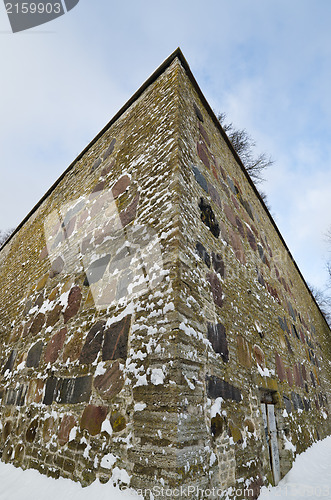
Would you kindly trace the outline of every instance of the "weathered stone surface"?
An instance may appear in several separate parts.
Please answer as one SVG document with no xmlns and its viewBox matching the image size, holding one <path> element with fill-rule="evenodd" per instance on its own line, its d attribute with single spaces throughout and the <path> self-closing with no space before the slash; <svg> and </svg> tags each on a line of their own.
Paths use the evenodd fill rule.
<svg viewBox="0 0 331 500">
<path fill-rule="evenodd" d="M 39 258 L 40 261 L 45 260 L 48 256 L 48 251 L 47 246 L 45 246 L 40 253 Z"/>
<path fill-rule="evenodd" d="M 55 377 L 51 377 L 47 379 L 43 404 L 50 405 L 55 401 L 60 404 L 77 404 L 89 401 L 92 389 L 92 378 L 90 375 L 81 377 L 68 379 L 64 378 L 59 379 Z"/>
<path fill-rule="evenodd" d="M 243 366 L 247 368 L 250 368 L 252 363 L 251 353 L 251 349 L 249 344 L 241 335 L 237 335 L 237 354 L 239 363 Z"/>
<path fill-rule="evenodd" d="M 236 257 L 242 264 L 246 264 L 246 260 L 244 248 L 239 235 L 231 229 L 229 229 L 230 241 Z"/>
<path fill-rule="evenodd" d="M 91 263 L 89 267 L 86 271 L 86 277 L 84 282 L 84 286 L 88 286 L 93 284 L 101 280 L 111 259 L 111 256 L 112 255 L 108 254 L 98 259 Z"/>
<path fill-rule="evenodd" d="M 59 332 L 54 335 L 48 343 L 45 350 L 44 359 L 45 363 L 49 363 L 53 364 L 57 359 L 62 348 L 63 347 L 67 332 L 67 328 L 62 328 Z"/>
<path fill-rule="evenodd" d="M 199 242 L 197 242 L 196 245 L 196 251 L 200 258 L 204 261 L 208 268 L 210 268 L 211 264 L 210 256 L 205 247 Z"/>
<path fill-rule="evenodd" d="M 224 211 L 227 218 L 231 224 L 235 227 L 236 227 L 236 217 L 234 212 L 227 203 L 224 203 Z"/>
<path fill-rule="evenodd" d="M 221 283 L 216 274 L 212 272 L 208 273 L 206 277 L 210 284 L 213 298 L 214 302 L 218 307 L 222 307 L 224 302 L 224 296 Z"/>
<path fill-rule="evenodd" d="M 45 443 L 48 443 L 52 438 L 55 433 L 56 422 L 54 417 L 48 417 L 44 422 L 42 430 L 42 436 Z"/>
<path fill-rule="evenodd" d="M 204 199 L 202 198 L 201 198 L 199 203 L 199 207 L 201 211 L 201 219 L 205 225 L 209 228 L 212 234 L 217 238 L 219 237 L 220 231 L 219 225 L 214 213 L 210 205 L 206 203 Z"/>
<path fill-rule="evenodd" d="M 287 368 L 286 370 L 286 374 L 288 382 L 290 386 L 291 387 L 292 387 L 294 383 L 293 378 L 292 372 L 291 368 Z"/>
<path fill-rule="evenodd" d="M 113 138 L 110 143 L 106 150 L 104 151 L 102 156 L 103 158 L 103 160 L 105 160 L 113 153 L 116 142 L 116 140 L 117 139 Z"/>
<path fill-rule="evenodd" d="M 208 340 L 209 340 L 215 352 L 221 355 L 222 360 L 225 362 L 229 362 L 229 355 L 228 344 L 226 334 L 226 330 L 223 324 L 220 323 L 216 324 L 207 323 Z"/>
<path fill-rule="evenodd" d="M 85 429 L 93 436 L 95 436 L 101 432 L 101 428 L 102 424 L 106 417 L 108 412 L 108 408 L 106 406 L 102 406 L 88 405 L 85 409 L 82 416 L 80 425 L 81 429 Z"/>
<path fill-rule="evenodd" d="M 7 370 L 10 372 L 11 372 L 14 366 L 15 361 L 17 354 L 17 350 L 13 349 L 11 352 L 9 357 L 2 370 L 2 374 L 4 374 Z"/>
<path fill-rule="evenodd" d="M 275 354 L 275 358 L 276 368 L 277 374 L 279 378 L 282 382 L 286 380 L 286 376 L 285 369 L 283 362 L 279 354 L 277 353 Z"/>
<path fill-rule="evenodd" d="M 211 145 L 210 140 L 207 133 L 205 129 L 201 123 L 199 123 L 199 130 L 201 135 L 208 146 L 210 146 Z"/>
<path fill-rule="evenodd" d="M 303 382 L 299 367 L 297 364 L 294 364 L 293 368 L 294 376 L 295 385 L 300 386 L 298 387 L 303 387 Z"/>
<path fill-rule="evenodd" d="M 286 410 L 288 414 L 292 413 L 292 406 L 290 398 L 284 395 L 283 396 L 283 405 L 284 405 Z"/>
<path fill-rule="evenodd" d="M 125 192 L 130 185 L 131 181 L 130 177 L 127 175 L 123 175 L 125 176 L 120 177 L 113 187 L 112 190 L 112 194 L 114 199 L 118 198 L 119 196 Z"/>
<path fill-rule="evenodd" d="M 131 315 L 128 315 L 120 321 L 113 324 L 105 330 L 104 337 L 104 342 L 102 350 L 102 359 L 103 361 L 121 358 L 126 360 L 127 354 L 128 339 L 131 322 Z"/>
<path fill-rule="evenodd" d="M 68 299 L 68 305 L 63 314 L 64 318 L 64 323 L 66 323 L 73 317 L 77 314 L 79 310 L 82 297 L 82 295 L 81 290 L 79 286 L 74 286 L 70 291 Z"/>
<path fill-rule="evenodd" d="M 208 191 L 210 196 L 212 200 L 218 207 L 222 209 L 222 204 L 220 196 L 217 190 L 213 185 L 208 182 Z"/>
<path fill-rule="evenodd" d="M 206 178 L 203 176 L 198 168 L 192 165 L 192 169 L 195 179 L 200 186 L 204 189 L 204 191 L 208 193 L 208 184 Z"/>
<path fill-rule="evenodd" d="M 42 290 L 45 286 L 47 282 L 49 276 L 48 273 L 47 274 L 43 276 L 37 284 L 36 289 L 38 291 Z"/>
<path fill-rule="evenodd" d="M 69 438 L 70 432 L 75 425 L 76 421 L 74 416 L 70 414 L 67 414 L 63 416 L 58 433 L 58 441 L 60 445 L 60 446 L 64 446 L 69 440 Z"/>
<path fill-rule="evenodd" d="M 193 103 L 194 110 L 198 119 L 200 120 L 198 121 L 204 122 L 203 116 L 200 110 L 196 104 L 197 103 Z"/>
<path fill-rule="evenodd" d="M 61 316 L 62 309 L 62 305 L 58 304 L 52 310 L 48 312 L 47 317 L 46 324 L 46 328 L 51 327 L 49 326 L 53 327 L 59 320 Z"/>
<path fill-rule="evenodd" d="M 86 364 L 93 363 L 97 357 L 102 345 L 104 335 L 105 321 L 98 321 L 90 330 L 88 334 L 84 345 L 79 358 L 79 363 Z"/>
<path fill-rule="evenodd" d="M 38 426 L 39 424 L 38 419 L 36 419 L 32 421 L 27 430 L 26 435 L 26 440 L 28 443 L 32 443 L 35 439 L 37 432 Z"/>
<path fill-rule="evenodd" d="M 136 216 L 139 199 L 139 192 L 134 198 L 130 205 L 123 211 L 119 214 L 121 223 L 123 227 L 124 228 L 134 220 Z"/>
<path fill-rule="evenodd" d="M 91 170 L 91 172 L 93 172 L 99 167 L 102 162 L 102 161 L 99 157 L 93 164 Z"/>
<path fill-rule="evenodd" d="M 38 404 L 42 402 L 43 396 L 44 384 L 43 380 L 37 379 L 35 379 L 30 381 L 27 393 L 27 404 L 36 403 Z"/>
<path fill-rule="evenodd" d="M 260 347 L 256 345 L 254 345 L 253 349 L 256 361 L 261 368 L 264 369 L 265 367 L 265 358 L 264 353 Z"/>
<path fill-rule="evenodd" d="M 236 217 L 235 217 L 238 230 L 243 239 L 245 239 L 245 234 L 244 227 L 241 220 L 237 215 Z"/>
<path fill-rule="evenodd" d="M 111 399 L 117 395 L 122 389 L 124 385 L 124 379 L 122 369 L 121 371 L 119 362 L 115 362 L 110 368 L 108 368 L 104 374 L 96 376 L 94 380 L 94 386 L 104 399 Z"/>
<path fill-rule="evenodd" d="M 206 146 L 203 141 L 200 140 L 197 144 L 197 152 L 200 159 L 205 166 L 209 171 L 210 168 L 210 162 L 208 156 L 208 151 Z"/>
<path fill-rule="evenodd" d="M 34 367 L 34 368 L 38 367 L 40 360 L 43 347 L 43 341 L 39 341 L 31 347 L 28 353 L 27 359 L 26 362 L 26 366 L 30 368 L 30 367 Z"/>
<path fill-rule="evenodd" d="M 294 410 L 298 410 L 299 409 L 303 410 L 304 409 L 304 405 L 302 399 L 300 395 L 292 391 L 291 394 L 291 399 L 293 404 Z"/>
<path fill-rule="evenodd" d="M 34 319 L 29 330 L 29 333 L 33 335 L 35 335 L 40 332 L 45 323 L 45 315 L 42 313 L 38 313 Z"/>
<path fill-rule="evenodd" d="M 223 380 L 215 376 L 207 376 L 206 379 L 208 396 L 213 399 L 220 397 L 224 399 L 228 399 L 239 402 L 242 398 L 240 390 L 234 386 Z"/>
<path fill-rule="evenodd" d="M 221 276 L 223 279 L 225 276 L 225 265 L 222 256 L 219 254 L 212 252 L 212 264 L 215 272 Z"/>
</svg>

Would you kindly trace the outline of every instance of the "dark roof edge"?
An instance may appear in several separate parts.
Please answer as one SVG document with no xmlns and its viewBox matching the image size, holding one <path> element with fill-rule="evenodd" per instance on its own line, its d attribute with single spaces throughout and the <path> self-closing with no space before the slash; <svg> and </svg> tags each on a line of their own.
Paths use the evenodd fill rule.
<svg viewBox="0 0 331 500">
<path fill-rule="evenodd" d="M 97 141 L 142 94 L 171 64 L 177 58 L 179 59 L 197 93 L 200 99 L 225 141 L 243 172 L 256 195 L 259 199 L 272 224 L 281 240 L 301 278 L 323 317 L 327 326 L 331 330 L 315 298 L 307 284 L 288 247 L 271 215 L 252 180 L 227 135 L 223 129 L 216 116 L 203 94 L 180 48 L 178 47 L 151 75 L 103 128 L 75 159 L 47 191 L 39 201 L 16 228 L 0 249 L 0 253 L 9 242 L 47 198 L 72 168 Z"/>
</svg>

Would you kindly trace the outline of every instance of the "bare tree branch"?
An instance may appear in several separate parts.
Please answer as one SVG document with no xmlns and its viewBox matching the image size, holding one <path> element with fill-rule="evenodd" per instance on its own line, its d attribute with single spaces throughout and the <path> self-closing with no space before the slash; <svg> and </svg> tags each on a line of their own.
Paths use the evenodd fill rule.
<svg viewBox="0 0 331 500">
<path fill-rule="evenodd" d="M 11 229 L 4 230 L 0 230 L 0 248 L 4 244 L 13 232 L 14 230 L 14 228 L 9 228 Z"/>
<path fill-rule="evenodd" d="M 264 153 L 255 156 L 254 151 L 256 144 L 255 142 L 245 129 L 236 129 L 232 122 L 226 123 L 226 113 L 218 113 L 217 117 L 224 130 L 227 134 L 235 150 L 239 156 L 242 162 L 253 181 L 257 184 L 264 181 L 263 172 L 274 163 L 272 159 Z M 266 197 L 264 194 L 264 202 Z"/>
</svg>

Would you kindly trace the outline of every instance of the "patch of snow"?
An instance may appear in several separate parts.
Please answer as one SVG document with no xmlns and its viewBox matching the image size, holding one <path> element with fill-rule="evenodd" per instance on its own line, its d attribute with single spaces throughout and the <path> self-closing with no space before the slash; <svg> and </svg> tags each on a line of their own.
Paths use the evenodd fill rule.
<svg viewBox="0 0 331 500">
<path fill-rule="evenodd" d="M 155 385 L 160 385 L 164 383 L 164 380 L 165 376 L 163 370 L 159 368 L 153 368 L 151 372 L 151 383 Z"/>
<path fill-rule="evenodd" d="M 147 405 L 144 403 L 136 403 L 134 407 L 134 410 L 135 412 L 142 411 L 146 408 Z"/>
<path fill-rule="evenodd" d="M 110 422 L 109 419 L 105 419 L 102 424 L 101 431 L 102 432 L 106 432 L 111 436 L 113 432 L 113 430 Z"/>
<path fill-rule="evenodd" d="M 214 418 L 217 414 L 221 415 L 221 405 L 223 401 L 224 401 L 222 397 L 218 397 L 220 398 L 217 398 L 211 408 L 210 413 L 210 418 Z"/>
<path fill-rule="evenodd" d="M 108 469 L 111 469 L 112 467 L 115 463 L 117 459 L 112 453 L 109 453 L 102 458 L 101 463 L 100 462 L 101 467 Z"/>
</svg>

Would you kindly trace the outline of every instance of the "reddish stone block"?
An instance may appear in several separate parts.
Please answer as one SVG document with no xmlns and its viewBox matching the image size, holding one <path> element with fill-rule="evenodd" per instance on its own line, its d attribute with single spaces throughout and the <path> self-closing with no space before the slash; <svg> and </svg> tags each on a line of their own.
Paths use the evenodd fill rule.
<svg viewBox="0 0 331 500">
<path fill-rule="evenodd" d="M 240 208 L 240 207 L 238 202 L 235 196 L 233 195 L 231 195 L 231 198 L 234 205 L 239 212 Z"/>
<path fill-rule="evenodd" d="M 64 344 L 65 338 L 67 333 L 67 329 L 63 328 L 51 338 L 47 345 L 44 356 L 45 363 L 54 363 L 57 359 L 62 348 Z"/>
<path fill-rule="evenodd" d="M 253 233 L 252 232 L 248 227 L 246 227 L 247 239 L 250 246 L 253 251 L 256 252 L 257 248 L 256 240 Z"/>
<path fill-rule="evenodd" d="M 112 194 L 114 199 L 115 199 L 125 192 L 129 186 L 131 182 L 131 178 L 127 175 L 123 175 L 115 184 L 112 189 Z"/>
<path fill-rule="evenodd" d="M 82 364 L 89 364 L 94 362 L 97 357 L 102 345 L 104 334 L 105 321 L 99 321 L 94 325 L 93 325 L 88 334 L 84 345 L 79 358 L 79 362 Z"/>
<path fill-rule="evenodd" d="M 209 171 L 210 167 L 210 162 L 208 156 L 208 151 L 207 147 L 203 141 L 199 141 L 197 144 L 197 152 L 200 159 Z"/>
<path fill-rule="evenodd" d="M 255 345 L 253 349 L 255 357 L 256 360 L 259 366 L 263 369 L 265 368 L 265 358 L 264 353 L 260 347 L 256 345 Z"/>
<path fill-rule="evenodd" d="M 119 214 L 121 223 L 123 227 L 124 227 L 130 223 L 135 219 L 139 200 L 139 193 L 138 193 L 133 200 L 129 206 L 124 211 Z"/>
<path fill-rule="evenodd" d="M 108 408 L 104 406 L 100 406 L 88 405 L 85 409 L 82 416 L 80 425 L 81 429 L 86 429 L 93 437 L 101 432 L 101 427 L 103 422 L 106 418 L 108 412 Z"/>
<path fill-rule="evenodd" d="M 277 374 L 281 382 L 285 381 L 286 379 L 286 375 L 284 365 L 282 360 L 279 354 L 277 353 L 275 354 L 275 358 L 276 368 Z"/>
<path fill-rule="evenodd" d="M 35 335 L 40 332 L 45 323 L 45 315 L 42 313 L 38 313 L 34 319 L 30 327 L 29 332 L 30 334 Z M 24 333 L 23 336 L 25 336 Z"/>
<path fill-rule="evenodd" d="M 238 230 L 243 239 L 245 239 L 245 233 L 243 224 L 241 220 L 238 216 L 235 217 Z"/>
<path fill-rule="evenodd" d="M 247 368 L 251 367 L 252 358 L 251 360 L 251 349 L 249 344 L 241 335 L 237 335 L 237 352 L 238 360 L 240 364 Z"/>
<path fill-rule="evenodd" d="M 76 361 L 79 357 L 82 350 L 83 344 L 82 332 L 76 332 L 73 337 L 67 345 L 65 346 L 63 354 L 63 362 L 66 363 L 68 359 L 71 362 Z"/>
<path fill-rule="evenodd" d="M 207 133 L 205 129 L 201 123 L 199 123 L 199 130 L 201 135 L 208 146 L 210 146 L 210 144 L 211 144 Z"/>
<path fill-rule="evenodd" d="M 242 264 L 246 264 L 246 259 L 245 255 L 244 248 L 241 241 L 240 236 L 231 229 L 230 228 L 229 232 L 231 244 L 234 251 L 236 257 Z"/>
<path fill-rule="evenodd" d="M 52 327 L 59 321 L 62 310 L 62 306 L 59 304 L 58 304 L 50 311 L 49 312 L 47 316 L 46 327 L 52 326 Z"/>
<path fill-rule="evenodd" d="M 219 167 L 221 174 L 223 178 L 223 180 L 226 180 L 227 178 L 227 176 L 225 171 L 221 165 Z"/>
<path fill-rule="evenodd" d="M 300 366 L 302 378 L 306 381 L 307 381 L 307 374 L 305 365 L 301 364 Z"/>
<path fill-rule="evenodd" d="M 221 201 L 220 196 L 217 190 L 212 184 L 207 181 L 208 189 L 209 194 L 212 200 L 218 207 L 222 208 L 222 204 Z"/>
<path fill-rule="evenodd" d="M 111 399 L 117 395 L 122 389 L 124 385 L 123 371 L 120 368 L 119 362 L 115 362 L 103 375 L 99 375 L 95 377 L 94 384 L 95 387 L 104 399 Z"/>
<path fill-rule="evenodd" d="M 58 441 L 60 445 L 60 446 L 64 446 L 69 440 L 69 438 L 70 432 L 75 425 L 76 421 L 73 415 L 67 414 L 62 418 L 62 419 L 58 433 Z"/>
<path fill-rule="evenodd" d="M 47 258 L 48 256 L 48 250 L 46 245 L 42 250 L 39 256 L 39 260 L 41 261 Z"/>
<path fill-rule="evenodd" d="M 214 165 L 212 163 L 211 167 L 213 175 L 217 181 L 218 180 L 219 180 L 218 174 L 216 169 Z"/>
<path fill-rule="evenodd" d="M 96 197 L 100 194 L 101 191 L 103 191 L 105 185 L 105 181 L 103 180 L 101 181 L 95 185 L 89 197 L 92 199 Z"/>
<path fill-rule="evenodd" d="M 207 276 L 207 280 L 210 284 L 214 302 L 217 306 L 222 307 L 224 302 L 222 287 L 221 283 L 216 274 L 214 273 L 208 273 Z"/>
<path fill-rule="evenodd" d="M 224 211 L 227 218 L 234 227 L 237 227 L 235 214 L 228 204 L 224 203 Z"/>
<path fill-rule="evenodd" d="M 68 305 L 63 314 L 64 318 L 64 323 L 67 323 L 72 317 L 76 315 L 80 307 L 82 296 L 81 290 L 79 286 L 74 286 L 70 291 L 68 299 Z"/>
<path fill-rule="evenodd" d="M 102 359 L 103 361 L 120 358 L 125 359 L 127 358 L 127 349 L 129 332 L 131 324 L 131 315 L 128 315 L 120 321 L 113 324 L 105 331 L 103 348 L 102 349 Z"/>
<path fill-rule="evenodd" d="M 66 240 L 67 238 L 68 240 L 73 233 L 75 229 L 76 225 L 76 216 L 74 216 L 67 222 L 63 229 L 65 236 Z"/>
<path fill-rule="evenodd" d="M 300 387 L 303 387 L 303 382 L 301 374 L 299 368 L 299 366 L 295 364 L 293 368 L 294 376 L 294 380 L 296 385 Z"/>
</svg>

